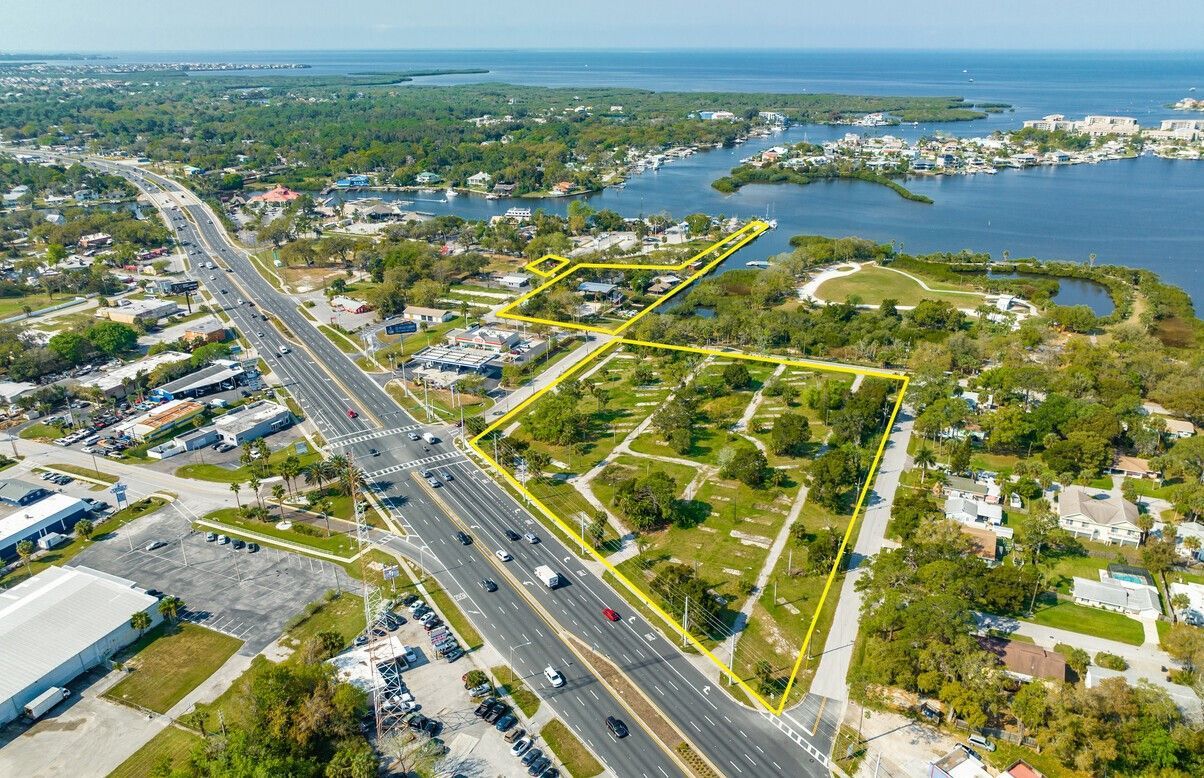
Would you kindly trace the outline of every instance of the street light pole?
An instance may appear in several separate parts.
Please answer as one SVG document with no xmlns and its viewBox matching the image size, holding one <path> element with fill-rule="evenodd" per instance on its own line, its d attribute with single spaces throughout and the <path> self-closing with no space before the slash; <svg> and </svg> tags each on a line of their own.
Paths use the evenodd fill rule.
<svg viewBox="0 0 1204 778">
<path fill-rule="evenodd" d="M 508 654 L 508 663 L 514 677 L 517 678 L 517 673 L 514 669 L 513 656 L 514 649 L 524 647 L 533 644 L 533 641 L 528 641 L 520 644 L 510 646 Z"/>
</svg>

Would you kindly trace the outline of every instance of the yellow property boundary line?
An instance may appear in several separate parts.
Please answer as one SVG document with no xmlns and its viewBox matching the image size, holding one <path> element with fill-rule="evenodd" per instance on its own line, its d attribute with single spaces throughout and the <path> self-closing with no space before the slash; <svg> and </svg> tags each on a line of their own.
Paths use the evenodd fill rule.
<svg viewBox="0 0 1204 778">
<path fill-rule="evenodd" d="M 552 277 L 542 285 L 518 298 L 497 312 L 496 317 L 612 335 L 618 335 L 701 277 L 770 228 L 767 222 L 754 220 L 738 230 L 717 241 L 678 265 L 649 264 L 597 263 L 574 264 L 566 270 L 569 260 L 555 255 L 550 255 L 528 264 L 527 268 L 541 275 L 549 274 L 531 267 L 550 259 L 564 260 L 555 270 L 551 271 Z M 519 306 L 579 271 L 589 269 L 681 271 L 700 261 L 712 252 L 723 248 L 719 254 L 633 317 L 610 328 L 599 326 L 528 316 L 516 312 Z"/>
<path fill-rule="evenodd" d="M 524 266 L 524 269 L 543 277 L 551 277 L 561 270 L 571 262 L 568 258 L 552 254 L 548 254 L 536 260 L 531 261 Z M 548 263 L 555 264 L 549 269 L 543 269 L 541 266 Z"/>
<path fill-rule="evenodd" d="M 533 503 L 569 537 L 584 548 L 642 602 L 650 608 L 677 634 L 690 641 L 692 645 L 738 683 L 741 688 L 773 715 L 782 715 L 818 624 L 820 616 L 842 563 L 873 482 L 873 477 L 881 461 L 909 381 L 908 376 L 876 370 L 804 360 L 793 360 L 686 346 L 678 346 L 619 338 L 585 358 L 546 387 L 531 396 L 468 441 L 474 451 L 498 470 L 510 484 Z M 593 544 L 581 536 L 571 523 L 566 522 L 532 493 L 479 444 L 482 439 L 500 428 L 507 426 L 537 400 L 563 382 L 581 373 L 584 367 L 619 347 L 628 345 L 693 353 L 705 356 L 735 359 L 796 367 L 812 370 L 824 370 L 900 381 L 896 400 L 832 566 L 827 575 L 822 592 L 813 614 L 779 704 L 775 706 L 767 701 L 682 626 L 675 617 L 665 611 L 594 548 Z"/>
</svg>

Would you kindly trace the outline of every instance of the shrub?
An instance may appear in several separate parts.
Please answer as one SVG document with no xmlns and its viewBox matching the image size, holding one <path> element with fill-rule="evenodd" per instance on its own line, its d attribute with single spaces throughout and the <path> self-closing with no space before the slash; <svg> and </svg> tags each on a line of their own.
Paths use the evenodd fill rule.
<svg viewBox="0 0 1204 778">
<path fill-rule="evenodd" d="M 1117 655 L 1101 651 L 1096 654 L 1094 660 L 1096 665 L 1108 669 L 1119 671 L 1127 670 L 1129 666 L 1127 662 L 1124 658 Z"/>
</svg>

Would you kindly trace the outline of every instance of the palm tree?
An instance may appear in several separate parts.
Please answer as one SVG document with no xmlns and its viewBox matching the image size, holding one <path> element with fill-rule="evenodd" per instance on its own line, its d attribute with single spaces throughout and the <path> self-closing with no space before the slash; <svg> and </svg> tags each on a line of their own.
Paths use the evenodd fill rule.
<svg viewBox="0 0 1204 778">
<path fill-rule="evenodd" d="M 329 514 L 332 509 L 332 502 L 328 499 L 322 499 L 319 503 L 320 511 L 325 523 L 326 531 L 326 536 L 329 538 L 331 534 L 329 519 Z"/>
<path fill-rule="evenodd" d="M 307 485 L 314 486 L 321 491 L 328 475 L 328 468 L 326 460 L 319 460 L 305 467 L 302 474 Z"/>
<path fill-rule="evenodd" d="M 94 523 L 90 520 L 86 519 L 82 519 L 75 525 L 76 534 L 81 538 L 86 541 L 91 539 L 94 533 Z"/>
<path fill-rule="evenodd" d="M 167 596 L 160 600 L 158 606 L 159 613 L 165 618 L 174 623 L 184 608 L 184 603 L 180 598 L 173 596 Z"/>
<path fill-rule="evenodd" d="M 139 631 L 139 637 L 142 637 L 146 629 L 150 627 L 151 623 L 151 618 L 147 612 L 143 611 L 138 611 L 133 613 L 130 619 L 130 623 L 131 627 Z"/>
<path fill-rule="evenodd" d="M 922 472 L 922 483 L 925 482 L 927 470 L 937 463 L 933 452 L 931 448 L 925 445 L 921 445 L 917 450 L 914 458 L 915 464 L 921 468 Z"/>
<path fill-rule="evenodd" d="M 30 563 L 36 547 L 32 541 L 27 539 L 19 542 L 15 548 L 20 558 L 25 564 L 27 572 L 27 576 L 32 575 L 31 570 Z"/>
<path fill-rule="evenodd" d="M 340 474 L 338 481 L 340 494 L 349 496 L 355 491 L 359 491 L 365 488 L 367 482 L 364 471 L 349 464 Z"/>
<path fill-rule="evenodd" d="M 296 477 L 300 474 L 302 469 L 300 459 L 294 455 L 289 455 L 279 465 L 279 473 L 288 486 L 290 495 L 294 494 L 295 490 L 293 484 Z"/>
<path fill-rule="evenodd" d="M 285 488 L 281 483 L 277 483 L 272 486 L 272 494 L 277 504 L 281 520 L 284 521 L 283 510 L 283 502 L 286 492 Z"/>
<path fill-rule="evenodd" d="M 249 479 L 248 483 L 256 499 L 258 505 L 262 508 L 263 505 L 260 497 L 259 490 L 262 482 L 260 480 L 257 476 L 253 475 Z"/>
<path fill-rule="evenodd" d="M 240 493 L 243 487 L 242 483 L 238 481 L 234 481 L 229 486 L 230 490 L 235 496 L 238 509 L 241 512 L 242 507 L 240 497 Z"/>
</svg>

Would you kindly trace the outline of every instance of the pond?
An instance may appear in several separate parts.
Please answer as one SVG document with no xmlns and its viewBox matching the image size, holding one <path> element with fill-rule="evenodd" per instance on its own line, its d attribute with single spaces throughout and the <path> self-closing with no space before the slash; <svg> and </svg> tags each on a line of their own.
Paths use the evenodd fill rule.
<svg viewBox="0 0 1204 778">
<path fill-rule="evenodd" d="M 989 272 L 988 277 L 1001 279 L 1012 278 L 1028 278 L 1036 280 L 1056 280 L 1059 286 L 1059 290 L 1052 300 L 1059 305 L 1066 306 L 1086 305 L 1097 315 L 1102 317 L 1110 315 L 1115 308 L 1107 287 L 1098 282 L 1086 279 L 1059 277 L 1038 274 L 1013 272 L 1009 273 Z"/>
</svg>

